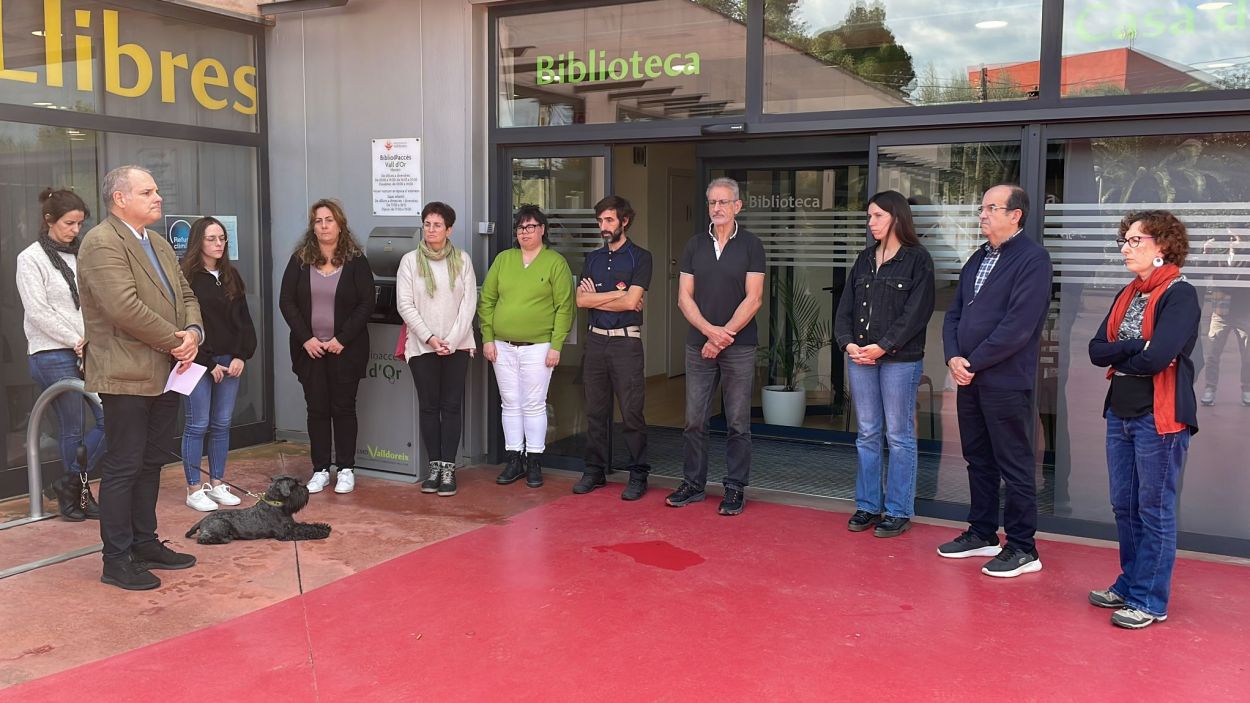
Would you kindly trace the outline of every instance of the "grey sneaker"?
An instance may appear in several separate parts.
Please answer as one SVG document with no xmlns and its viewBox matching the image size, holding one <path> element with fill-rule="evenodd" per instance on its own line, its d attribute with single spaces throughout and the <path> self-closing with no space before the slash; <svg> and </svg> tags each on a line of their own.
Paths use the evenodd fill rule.
<svg viewBox="0 0 1250 703">
<path fill-rule="evenodd" d="M 1125 607 L 1125 600 L 1120 596 L 1109 589 L 1107 590 L 1096 590 L 1090 591 L 1088 598 L 1089 602 L 1096 607 L 1105 608 L 1113 608 L 1117 609 Z"/>
<path fill-rule="evenodd" d="M 1241 401 L 1244 406 L 1250 406 L 1250 391 L 1243 391 L 1241 395 Z"/>
<path fill-rule="evenodd" d="M 1002 578 L 1010 578 L 1019 576 L 1024 574 L 1037 572 L 1042 569 L 1042 564 L 1036 552 L 1026 552 L 1009 545 L 1000 551 L 998 555 L 986 563 L 982 569 L 982 573 L 991 576 Z"/>
<path fill-rule="evenodd" d="M 1205 406 L 1210 406 L 1215 403 L 1216 389 L 1214 386 L 1206 386 L 1203 391 L 1200 398 L 1200 403 Z"/>
<path fill-rule="evenodd" d="M 1128 607 L 1123 607 L 1115 612 L 1111 617 L 1111 623 L 1116 626 L 1127 629 L 1141 629 L 1147 627 L 1156 622 L 1161 622 L 1166 621 L 1167 616 L 1154 616 L 1134 608 Z"/>
</svg>

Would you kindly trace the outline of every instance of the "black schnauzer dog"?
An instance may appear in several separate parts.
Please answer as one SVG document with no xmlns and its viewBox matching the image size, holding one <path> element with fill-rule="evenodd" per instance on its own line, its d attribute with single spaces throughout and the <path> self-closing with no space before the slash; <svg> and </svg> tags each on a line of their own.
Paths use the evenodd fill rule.
<svg viewBox="0 0 1250 703">
<path fill-rule="evenodd" d="M 263 497 L 254 505 L 246 509 L 215 511 L 204 517 L 184 535 L 189 538 L 198 533 L 198 544 L 224 544 L 235 540 L 276 539 L 282 541 L 313 540 L 327 539 L 332 527 L 323 523 L 299 523 L 294 521 L 293 515 L 305 507 L 309 499 L 309 491 L 297 478 L 285 476 L 275 478 Z"/>
</svg>

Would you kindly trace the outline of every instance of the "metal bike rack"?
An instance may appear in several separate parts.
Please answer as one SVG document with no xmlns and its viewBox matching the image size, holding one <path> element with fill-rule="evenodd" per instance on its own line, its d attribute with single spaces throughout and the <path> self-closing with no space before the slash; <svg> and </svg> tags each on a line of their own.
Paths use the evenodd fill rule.
<svg viewBox="0 0 1250 703">
<path fill-rule="evenodd" d="M 41 421 L 46 410 L 56 398 L 66 393 L 77 393 L 94 406 L 102 409 L 97 398 L 85 390 L 84 382 L 79 379 L 63 379 L 49 386 L 37 399 L 31 413 L 27 428 L 28 482 L 30 513 L 28 517 L 16 519 L 0 524 L 0 531 L 45 520 L 57 515 L 43 512 L 42 495 L 42 482 L 39 440 Z M 84 547 L 0 571 L 0 579 L 100 551 L 103 544 L 98 544 L 93 547 Z"/>
</svg>

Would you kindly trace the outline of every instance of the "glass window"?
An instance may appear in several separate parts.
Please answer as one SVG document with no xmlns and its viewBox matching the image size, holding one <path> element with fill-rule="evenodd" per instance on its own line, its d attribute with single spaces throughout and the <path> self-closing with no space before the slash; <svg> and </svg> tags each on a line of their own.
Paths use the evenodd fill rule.
<svg viewBox="0 0 1250 703">
<path fill-rule="evenodd" d="M 745 88 L 746 24 L 738 4 L 706 0 L 658 0 L 499 18 L 497 26 L 498 124 L 502 127 L 563 125 L 579 123 L 606 123 L 739 115 L 744 112 Z"/>
<path fill-rule="evenodd" d="M 0 97 L 5 103 L 145 119 L 216 128 L 256 131 L 259 100 L 255 45 L 253 35 L 189 23 L 120 6 L 87 0 L 31 0 L 4 4 L 3 36 L 0 47 Z"/>
<path fill-rule="evenodd" d="M 809 112 L 1028 99 L 1037 96 L 1041 35 L 1041 0 L 1001 3 L 978 0 L 950 0 L 939 5 L 927 0 L 895 0 L 867 2 L 863 0 L 801 0 L 783 3 L 765 3 L 764 111 L 771 113 Z"/>
<path fill-rule="evenodd" d="M 1250 133 L 1054 140 L 1048 143 L 1044 240 L 1055 264 L 1057 317 L 1051 321 L 1044 337 L 1058 345 L 1053 392 L 1039 394 L 1040 413 L 1056 420 L 1046 448 L 1055 455 L 1055 513 L 1100 522 L 1112 522 L 1106 468 L 1103 404 L 1108 385 L 1104 370 L 1091 365 L 1086 351 L 1089 340 L 1109 310 L 1115 293 L 1131 279 L 1115 241 L 1121 217 L 1135 209 L 1168 209 L 1187 224 L 1191 251 L 1182 271 L 1203 298 L 1198 347 L 1193 352 L 1200 432 L 1190 445 L 1180 503 L 1180 530 L 1243 539 L 1250 538 L 1250 521 L 1227 519 L 1241 514 L 1250 498 L 1250 474 L 1244 471 L 1245 429 L 1250 419 L 1250 237 L 1250 185 L 1244 177 L 1250 167 Z"/>
<path fill-rule="evenodd" d="M 84 198 L 93 216 L 84 224 L 83 232 L 106 217 L 98 196 L 100 174 L 117 165 L 136 162 L 152 171 L 163 196 L 164 219 L 148 227 L 166 235 L 166 223 L 178 215 L 209 215 L 233 217 L 237 227 L 230 252 L 247 287 L 247 299 L 261 345 L 268 332 L 263 325 L 264 304 L 261 293 L 260 243 L 256 152 L 254 148 L 155 138 L 6 122 L 0 122 L 0 172 L 13 175 L 0 184 L 0 384 L 3 388 L 8 421 L 4 429 L 8 468 L 26 464 L 25 428 L 38 391 L 28 372 L 26 340 L 22 325 L 23 311 L 15 280 L 17 254 L 36 241 L 39 231 L 39 194 L 45 187 L 71 187 Z M 264 421 L 265 366 L 259 349 L 243 375 L 234 418 L 235 425 Z M 50 412 L 44 422 L 44 458 L 56 458 L 54 417 Z"/>
<path fill-rule="evenodd" d="M 1250 88 L 1250 37 L 1246 30 L 1250 7 L 1244 0 L 1215 2 L 1194 2 L 1143 3 L 1138 0 L 1068 0 L 1064 4 L 1063 55 L 1060 93 L 1065 96 L 1127 95 Z"/>
<path fill-rule="evenodd" d="M 878 190 L 896 190 L 909 198 L 918 235 L 932 257 L 935 269 L 936 303 L 927 331 L 924 371 L 918 394 L 917 436 L 921 441 L 917 493 L 917 498 L 959 503 L 969 502 L 966 465 L 962 457 L 956 408 L 956 385 L 946 369 L 942 339 L 942 322 L 954 296 L 962 266 L 984 241 L 975 211 L 985 191 L 996 184 L 1020 182 L 1021 150 L 1018 142 L 1002 143 L 968 143 L 883 147 L 878 150 Z M 1039 490 L 1039 510 L 1050 512 L 1049 496 Z M 1039 487 L 1054 468 L 1043 464 L 1039 468 Z"/>
</svg>

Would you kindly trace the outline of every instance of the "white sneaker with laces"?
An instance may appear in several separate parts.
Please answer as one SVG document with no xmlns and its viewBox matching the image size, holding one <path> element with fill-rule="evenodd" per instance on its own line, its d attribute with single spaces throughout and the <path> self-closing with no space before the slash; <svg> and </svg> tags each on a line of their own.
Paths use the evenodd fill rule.
<svg viewBox="0 0 1250 703">
<path fill-rule="evenodd" d="M 337 473 L 337 478 L 335 488 L 335 492 L 341 494 L 353 492 L 354 486 L 354 473 L 352 469 L 348 469 L 340 468 Z"/>
<path fill-rule="evenodd" d="M 330 474 L 328 470 L 315 471 L 306 486 L 310 493 L 316 493 L 321 492 L 330 481 Z"/>
<path fill-rule="evenodd" d="M 218 507 L 217 503 L 209 497 L 207 484 L 201 484 L 198 488 L 192 491 L 188 494 L 185 502 L 187 506 L 195 510 L 203 512 L 210 512 L 216 510 Z"/>
<path fill-rule="evenodd" d="M 241 504 L 241 499 L 231 493 L 229 487 L 224 483 L 213 487 L 207 491 L 207 496 L 221 505 L 234 506 Z"/>
</svg>

